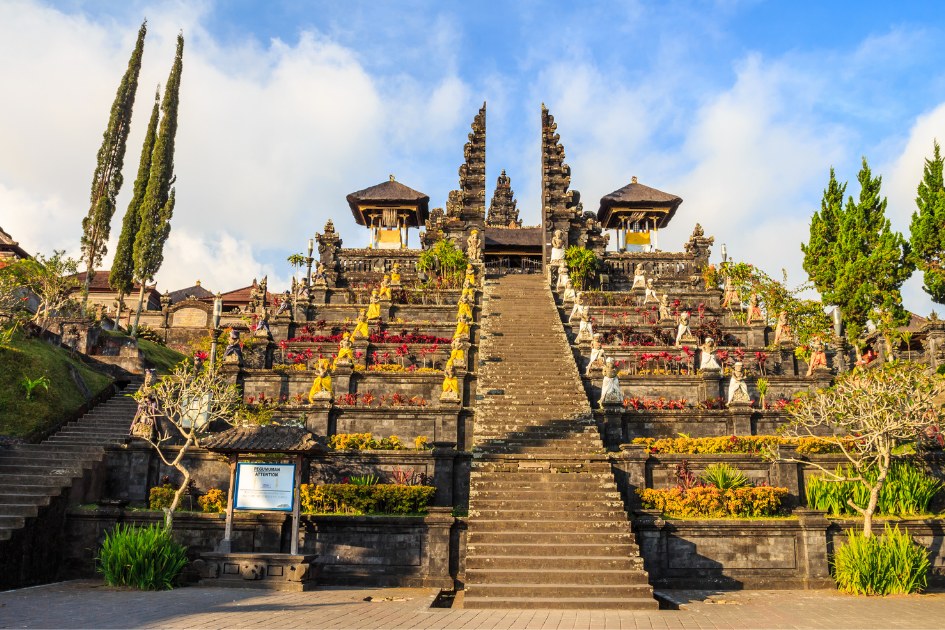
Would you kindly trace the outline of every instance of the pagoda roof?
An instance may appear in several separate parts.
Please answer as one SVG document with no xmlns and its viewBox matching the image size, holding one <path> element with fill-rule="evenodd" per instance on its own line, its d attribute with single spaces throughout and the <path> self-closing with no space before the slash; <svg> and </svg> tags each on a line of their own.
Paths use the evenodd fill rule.
<svg viewBox="0 0 945 630">
<path fill-rule="evenodd" d="M 365 227 L 370 223 L 364 211 L 369 208 L 399 208 L 410 207 L 415 211 L 407 216 L 407 226 L 423 226 L 428 217 L 429 211 L 429 196 L 398 182 L 391 176 L 390 180 L 368 188 L 348 194 L 346 199 L 357 223 Z"/>
<path fill-rule="evenodd" d="M 638 183 L 635 177 L 631 183 L 601 198 L 597 217 L 605 229 L 617 227 L 613 219 L 620 210 L 632 211 L 637 209 L 640 213 L 639 219 L 644 218 L 651 218 L 656 220 L 658 229 L 666 227 L 672 219 L 683 200 L 678 196 Z"/>
<path fill-rule="evenodd" d="M 14 241 L 10 234 L 7 233 L 0 227 L 0 252 L 7 252 L 4 254 L 0 254 L 0 258 L 5 257 L 15 257 L 23 259 L 27 259 L 32 257 L 19 245 L 18 241 Z"/>
</svg>

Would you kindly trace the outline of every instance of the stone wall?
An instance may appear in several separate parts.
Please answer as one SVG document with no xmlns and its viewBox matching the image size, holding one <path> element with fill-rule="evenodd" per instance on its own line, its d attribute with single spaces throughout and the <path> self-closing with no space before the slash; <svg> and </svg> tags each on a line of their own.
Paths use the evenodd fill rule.
<svg viewBox="0 0 945 630">
<path fill-rule="evenodd" d="M 349 585 L 454 588 L 450 571 L 450 558 L 458 554 L 451 549 L 451 530 L 455 520 L 450 514 L 450 508 L 431 508 L 429 517 L 380 517 L 321 515 L 302 515 L 300 521 L 300 554 L 317 554 L 321 571 L 319 585 Z M 116 508 L 70 509 L 66 515 L 66 533 L 60 560 L 62 568 L 60 579 L 94 577 L 93 557 L 98 553 L 106 533 L 119 523 L 140 525 L 163 524 L 164 515 L 160 512 L 129 511 Z M 291 516 L 280 513 L 253 513 L 239 512 L 234 515 L 233 552 L 288 553 L 291 533 Z M 225 523 L 223 514 L 177 513 L 174 519 L 175 537 L 188 548 L 188 555 L 194 560 L 199 553 L 215 550 L 224 536 Z"/>
</svg>

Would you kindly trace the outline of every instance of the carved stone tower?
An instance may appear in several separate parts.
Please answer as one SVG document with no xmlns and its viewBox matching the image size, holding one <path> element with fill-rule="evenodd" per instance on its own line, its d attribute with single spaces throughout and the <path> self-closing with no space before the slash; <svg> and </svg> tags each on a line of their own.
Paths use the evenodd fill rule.
<svg viewBox="0 0 945 630">
<path fill-rule="evenodd" d="M 579 222 L 572 226 L 572 219 L 581 219 L 583 210 L 579 191 L 570 191 L 570 167 L 564 163 L 565 156 L 564 147 L 559 142 L 560 137 L 556 132 L 557 125 L 546 107 L 542 103 L 542 144 L 541 148 L 542 184 L 542 213 L 543 257 L 546 265 L 550 256 L 550 244 L 554 231 L 560 229 L 564 235 L 568 237 L 568 245 L 578 245 L 582 232 Z"/>
<path fill-rule="evenodd" d="M 516 207 L 517 203 L 514 197 L 514 192 L 511 188 L 510 179 L 503 170 L 498 178 L 495 191 L 492 199 L 486 224 L 490 227 L 501 227 L 505 228 L 514 226 L 521 227 L 523 221 L 518 218 L 519 212 Z"/>
</svg>

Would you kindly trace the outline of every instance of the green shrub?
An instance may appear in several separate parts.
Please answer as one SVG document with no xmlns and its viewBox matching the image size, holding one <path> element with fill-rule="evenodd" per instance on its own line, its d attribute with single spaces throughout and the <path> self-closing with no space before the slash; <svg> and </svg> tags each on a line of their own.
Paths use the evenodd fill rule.
<svg viewBox="0 0 945 630">
<path fill-rule="evenodd" d="M 146 527 L 123 526 L 118 524 L 112 532 L 107 532 L 105 540 L 97 559 L 97 571 L 103 575 L 106 584 L 112 586 L 128 586 L 144 590 L 168 590 L 176 586 L 182 570 L 187 563 L 186 548 L 175 541 L 170 531 L 156 525 Z"/>
<path fill-rule="evenodd" d="M 685 490 L 677 487 L 668 489 L 648 489 L 642 488 L 635 490 L 646 509 L 659 509 L 671 517 L 684 518 L 717 517 L 766 517 L 778 515 L 781 506 L 781 502 L 788 494 L 787 488 L 759 487 L 745 487 L 723 490 L 713 487 L 696 487 Z"/>
<path fill-rule="evenodd" d="M 898 527 L 891 528 L 887 522 L 884 535 L 865 538 L 860 531 L 852 529 L 847 531 L 847 543 L 837 549 L 830 559 L 831 570 L 839 589 L 852 594 L 879 595 L 921 592 L 927 585 L 927 574 L 930 564 L 926 550 L 913 542 L 907 531 L 901 532 Z"/>
<path fill-rule="evenodd" d="M 349 480 L 350 484 L 358 486 L 362 485 L 367 486 L 377 485 L 380 481 L 380 477 L 373 475 L 366 475 L 364 476 L 352 476 Z"/>
<path fill-rule="evenodd" d="M 392 436 L 378 440 L 374 438 L 371 433 L 356 433 L 352 434 L 337 434 L 329 438 L 329 446 L 334 449 L 341 450 L 409 450 L 407 446 L 403 444 L 397 436 Z M 414 440 L 418 450 L 426 450 L 426 437 L 419 437 Z"/>
<path fill-rule="evenodd" d="M 396 514 L 416 513 L 424 511 L 434 496 L 435 488 L 423 486 L 410 486 L 389 484 L 367 485 L 341 484 L 326 484 L 322 485 L 302 484 L 301 489 L 302 507 L 304 513 L 330 513 L 339 512 L 353 514 L 377 513 Z"/>
<path fill-rule="evenodd" d="M 137 331 L 137 338 L 149 341 L 163 347 L 166 347 L 166 343 L 161 335 L 155 330 L 146 324 L 139 324 Z"/>
<path fill-rule="evenodd" d="M 151 489 L 149 495 L 149 505 L 151 510 L 162 510 L 170 507 L 177 489 L 169 483 L 162 486 L 156 486 Z M 179 503 L 177 510 L 182 509 Z"/>
<path fill-rule="evenodd" d="M 920 467 L 910 462 L 894 462 L 880 491 L 877 504 L 877 514 L 919 514 L 926 513 L 931 499 L 942 486 L 941 482 L 926 475 Z M 849 498 L 858 506 L 865 508 L 869 501 L 869 492 L 866 486 L 858 481 L 832 482 L 823 477 L 812 477 L 806 480 L 806 490 L 809 508 L 825 511 L 835 515 L 860 515 L 846 503 Z M 875 483 L 879 472 L 872 469 L 865 472 L 864 476 L 871 484 Z M 843 475 L 842 470 L 838 465 L 836 474 Z M 847 476 L 853 476 L 853 469 L 848 469 Z"/>
<path fill-rule="evenodd" d="M 709 465 L 700 477 L 707 484 L 721 490 L 728 490 L 750 485 L 749 479 L 738 469 L 724 463 Z"/>
</svg>

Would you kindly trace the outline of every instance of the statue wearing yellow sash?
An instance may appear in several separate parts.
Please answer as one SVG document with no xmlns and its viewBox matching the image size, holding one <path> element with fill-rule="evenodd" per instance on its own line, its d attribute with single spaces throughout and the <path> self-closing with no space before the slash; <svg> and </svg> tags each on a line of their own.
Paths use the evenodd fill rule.
<svg viewBox="0 0 945 630">
<path fill-rule="evenodd" d="M 467 264 L 465 279 L 469 281 L 473 287 L 476 285 L 475 271 L 473 265 Z"/>
<path fill-rule="evenodd" d="M 448 360 L 447 365 L 452 367 L 454 361 L 459 361 L 461 365 L 465 362 L 464 348 L 464 344 L 462 339 L 456 336 L 451 343 L 451 353 Z"/>
<path fill-rule="evenodd" d="M 472 312 L 469 299 L 467 295 L 463 294 L 460 298 L 458 304 L 458 308 L 457 319 L 459 319 L 459 316 L 464 314 L 472 320 Z"/>
<path fill-rule="evenodd" d="M 476 291 L 473 284 L 467 276 L 464 280 L 463 287 L 462 296 L 468 295 L 474 299 L 475 299 L 475 293 Z"/>
<path fill-rule="evenodd" d="M 389 276 L 385 275 L 382 280 L 378 291 L 379 299 L 392 300 L 392 292 L 390 280 Z"/>
<path fill-rule="evenodd" d="M 457 400 L 459 396 L 457 378 L 451 361 L 449 362 L 444 369 L 444 378 L 442 388 L 441 400 Z"/>
<path fill-rule="evenodd" d="M 351 341 L 349 339 L 349 333 L 344 333 L 340 342 L 339 343 L 339 348 L 335 363 L 336 366 L 340 364 L 345 365 L 353 364 L 354 360 Z"/>
<path fill-rule="evenodd" d="M 379 295 L 377 290 L 373 290 L 370 298 L 370 302 L 367 311 L 367 321 L 378 319 L 380 318 L 380 312 Z"/>
<path fill-rule="evenodd" d="M 353 332 L 350 338 L 355 339 L 360 337 L 365 338 L 369 337 L 368 325 L 366 321 L 366 311 L 361 308 L 357 319 L 357 323 Z"/>
<path fill-rule="evenodd" d="M 454 339 L 463 338 L 467 338 L 470 336 L 469 317 L 463 313 L 459 313 L 458 318 L 458 322 L 454 334 Z"/>
<path fill-rule="evenodd" d="M 398 287 L 401 285 L 401 279 L 400 268 L 399 263 L 394 263 L 390 277 L 391 285 Z"/>
<path fill-rule="evenodd" d="M 314 381 L 308 398 L 310 403 L 314 403 L 314 399 L 332 399 L 333 397 L 329 359 L 320 359 L 316 368 Z"/>
</svg>

